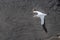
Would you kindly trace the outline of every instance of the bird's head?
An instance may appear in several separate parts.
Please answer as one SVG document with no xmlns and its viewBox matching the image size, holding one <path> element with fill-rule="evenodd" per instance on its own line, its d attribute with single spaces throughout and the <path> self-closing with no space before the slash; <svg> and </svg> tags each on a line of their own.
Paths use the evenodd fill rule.
<svg viewBox="0 0 60 40">
<path fill-rule="evenodd" d="M 38 10 L 35 8 L 32 9 L 33 15 L 37 15 L 36 11 Z"/>
</svg>

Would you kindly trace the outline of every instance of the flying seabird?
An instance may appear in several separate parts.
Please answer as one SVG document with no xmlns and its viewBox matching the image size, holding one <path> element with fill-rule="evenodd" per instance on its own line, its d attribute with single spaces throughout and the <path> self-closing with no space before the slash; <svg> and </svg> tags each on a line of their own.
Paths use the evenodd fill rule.
<svg viewBox="0 0 60 40">
<path fill-rule="evenodd" d="M 39 17 L 41 20 L 41 24 L 46 33 L 47 33 L 47 30 L 45 26 L 45 16 L 46 16 L 48 15 L 39 11 L 36 11 L 36 9 L 33 9 L 33 13 L 37 13 L 32 17 Z"/>
</svg>

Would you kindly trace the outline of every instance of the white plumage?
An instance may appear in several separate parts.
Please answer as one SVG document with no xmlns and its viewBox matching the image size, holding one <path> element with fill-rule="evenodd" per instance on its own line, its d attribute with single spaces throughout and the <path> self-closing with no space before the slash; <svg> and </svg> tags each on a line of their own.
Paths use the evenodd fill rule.
<svg viewBox="0 0 60 40">
<path fill-rule="evenodd" d="M 39 11 L 33 11 L 33 13 L 38 13 L 32 17 L 39 17 L 41 20 L 41 25 L 45 24 L 44 23 L 44 17 L 48 14 L 43 13 Z"/>
</svg>

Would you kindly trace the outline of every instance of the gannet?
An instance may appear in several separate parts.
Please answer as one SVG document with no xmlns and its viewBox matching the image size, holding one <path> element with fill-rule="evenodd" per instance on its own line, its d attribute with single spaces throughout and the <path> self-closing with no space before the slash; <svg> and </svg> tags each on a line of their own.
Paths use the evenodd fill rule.
<svg viewBox="0 0 60 40">
<path fill-rule="evenodd" d="M 44 30 L 45 30 L 46 33 L 47 31 L 47 30 L 45 26 L 45 16 L 46 16 L 48 15 L 39 11 L 33 10 L 34 11 L 32 12 L 37 14 L 32 17 L 39 17 L 41 20 L 41 25 L 42 25 Z"/>
</svg>

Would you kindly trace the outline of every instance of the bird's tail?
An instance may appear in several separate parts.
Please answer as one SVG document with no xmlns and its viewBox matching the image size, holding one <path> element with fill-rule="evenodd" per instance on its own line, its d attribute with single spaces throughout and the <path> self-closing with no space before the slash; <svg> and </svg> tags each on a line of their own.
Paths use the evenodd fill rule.
<svg viewBox="0 0 60 40">
<path fill-rule="evenodd" d="M 44 24 L 42 26 L 46 33 L 48 32 L 46 27 L 45 26 L 45 18 L 44 20 Z"/>
</svg>

